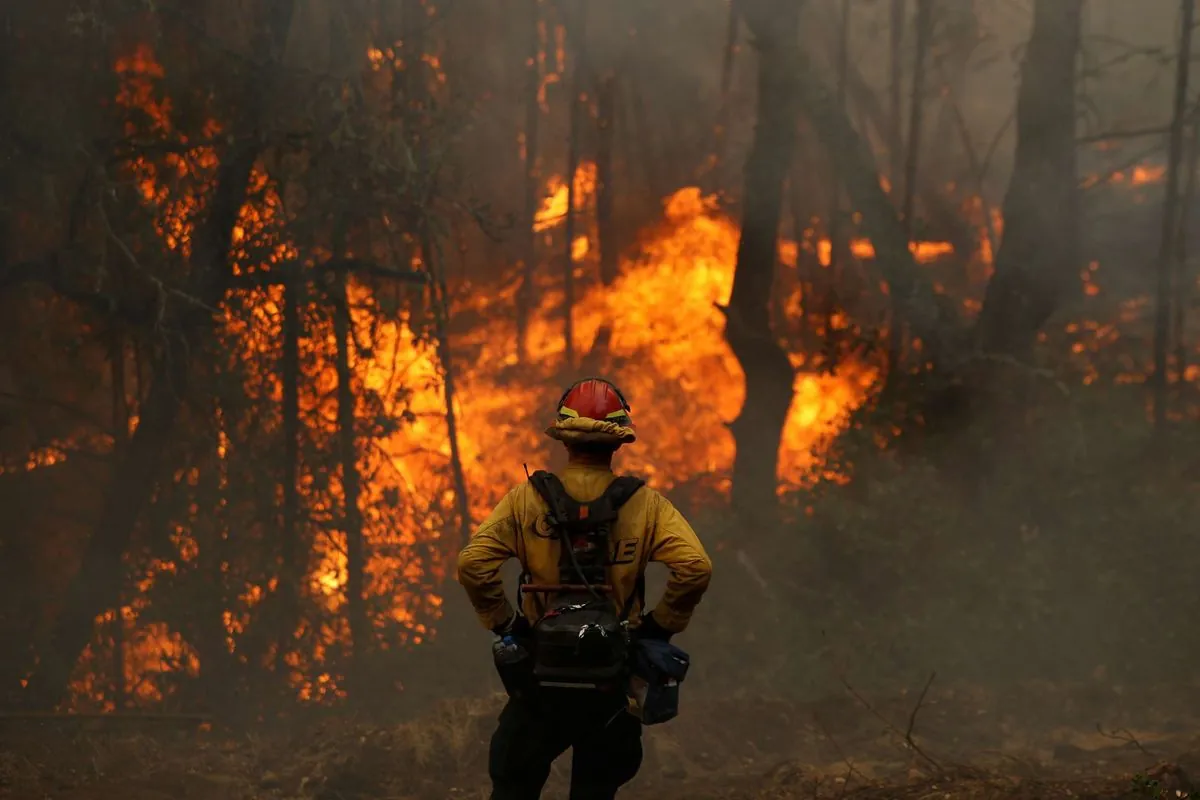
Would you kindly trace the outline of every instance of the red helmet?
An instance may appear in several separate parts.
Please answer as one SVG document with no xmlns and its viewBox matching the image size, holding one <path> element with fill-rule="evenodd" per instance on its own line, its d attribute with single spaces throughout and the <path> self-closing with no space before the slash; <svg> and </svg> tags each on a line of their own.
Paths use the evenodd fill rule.
<svg viewBox="0 0 1200 800">
<path fill-rule="evenodd" d="M 557 413 L 560 420 L 577 417 L 584 417 L 597 420 L 608 421 L 627 427 L 634 427 L 630 415 L 630 406 L 621 392 L 615 385 L 606 379 L 593 377 L 579 380 L 566 389 L 557 405 Z"/>
</svg>

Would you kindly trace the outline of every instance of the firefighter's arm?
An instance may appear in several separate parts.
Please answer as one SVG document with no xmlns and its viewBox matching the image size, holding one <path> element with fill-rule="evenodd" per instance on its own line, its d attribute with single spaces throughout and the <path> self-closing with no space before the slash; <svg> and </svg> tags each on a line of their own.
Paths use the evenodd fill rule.
<svg viewBox="0 0 1200 800">
<path fill-rule="evenodd" d="M 664 564 L 671 573 L 661 600 L 652 613 L 654 621 L 671 633 L 680 633 L 687 627 L 694 609 L 708 588 L 712 569 L 711 562 L 694 530 L 675 507 L 665 498 L 660 495 L 655 498 L 656 506 L 652 519 L 649 560 Z"/>
<path fill-rule="evenodd" d="M 500 572 L 502 567 L 510 558 L 517 557 L 517 540 L 520 535 L 518 490 L 514 490 L 503 498 L 486 520 L 479 526 L 457 558 L 457 576 L 482 624 L 491 631 L 512 619 L 515 611 L 505 594 Z"/>
</svg>

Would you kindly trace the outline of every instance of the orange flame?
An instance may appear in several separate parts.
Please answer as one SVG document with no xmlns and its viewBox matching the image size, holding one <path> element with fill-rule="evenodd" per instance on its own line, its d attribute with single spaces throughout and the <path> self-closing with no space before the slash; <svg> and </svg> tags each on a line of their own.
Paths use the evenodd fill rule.
<svg viewBox="0 0 1200 800">
<path fill-rule="evenodd" d="M 534 216 L 534 232 L 543 232 L 562 224 L 566 217 L 569 189 L 565 181 L 560 176 L 554 176 L 548 180 L 547 194 Z M 596 165 L 591 162 L 582 162 L 577 168 L 574 179 L 575 209 L 577 213 L 588 207 L 596 190 Z"/>
<path fill-rule="evenodd" d="M 699 480 L 718 492 L 727 489 L 735 444 L 726 424 L 738 414 L 744 399 L 743 374 L 726 341 L 718 305 L 727 302 L 732 286 L 739 231 L 697 188 L 686 188 L 667 199 L 662 222 L 643 236 L 612 288 L 590 284 L 576 304 L 577 341 L 589 360 L 621 382 L 633 401 L 642 439 L 621 453 L 621 468 L 639 471 L 665 490 Z M 384 310 L 371 288 L 352 282 L 348 287 L 354 342 L 351 367 L 357 417 L 370 432 L 361 435 L 357 466 L 364 482 L 360 505 L 368 557 L 364 574 L 376 626 L 399 624 L 398 644 L 420 644 L 440 613 L 439 587 L 446 554 L 453 550 L 454 487 L 450 478 L 442 369 L 436 348 L 408 313 Z M 540 433 L 560 376 L 553 373 L 562 356 L 560 291 L 546 286 L 530 324 L 531 364 L 514 380 L 515 348 L 510 312 L 514 288 L 475 292 L 452 309 L 484 320 L 469 330 L 455 330 L 459 444 L 473 518 L 479 520 L 522 474 L 520 465 L 549 459 L 551 442 Z M 794 351 L 795 395 L 782 438 L 779 469 L 780 491 L 808 485 L 820 475 L 825 447 L 876 387 L 880 368 L 863 359 L 845 358 L 835 374 L 806 372 L 807 354 Z M 330 649 L 349 641 L 345 611 L 347 572 L 344 532 L 321 530 L 308 559 L 303 588 L 323 615 L 300 623 L 310 647 L 281 654 L 299 698 L 318 702 L 343 695 L 342 680 L 328 668 Z M 242 292 L 225 307 L 225 336 L 239 356 L 247 395 L 266 408 L 277 407 L 282 392 L 275 362 L 279 345 L 282 290 L 276 286 Z M 193 224 L 216 162 L 214 150 L 200 144 L 185 155 L 164 161 L 174 175 L 143 159 L 131 165 L 166 246 L 186 257 Z M 333 328 L 326 309 L 314 304 L 306 310 L 301 408 L 307 437 L 323 447 L 337 434 Z M 259 167 L 253 175 L 255 200 L 242 209 L 234 239 L 237 270 L 250 273 L 299 255 L 285 235 L 282 207 L 270 177 Z M 203 667 L 176 632 L 141 620 L 145 599 L 139 596 L 121 611 L 131 648 L 127 663 L 131 685 L 153 674 L 152 658 L 192 673 Z M 154 81 L 162 74 L 148 48 L 117 64 L 122 80 L 121 107 L 145 112 L 155 133 L 183 140 L 170 124 L 170 102 L 156 99 Z M 340 469 L 328 475 L 303 474 L 300 490 L 310 511 L 335 517 L 343 496 Z M 249 585 L 224 616 L 230 651 L 267 593 L 275 587 Z M 150 564 L 139 586 L 144 597 L 158 575 L 194 564 L 200 547 L 182 525 L 174 536 L 179 560 Z M 561 224 L 567 209 L 566 181 L 552 178 L 533 229 L 545 233 Z M 595 189 L 595 165 L 584 162 L 574 176 L 578 211 L 589 209 Z M 581 262 L 592 254 L 583 235 L 572 244 L 574 257 Z M 228 457 L 228 437 L 223 428 L 217 450 L 223 465 Z M 194 486 L 199 472 L 193 468 L 178 477 Z M 392 57 L 384 50 L 370 50 L 371 63 Z M 83 683 L 75 688 L 88 695 L 98 689 Z"/>
</svg>

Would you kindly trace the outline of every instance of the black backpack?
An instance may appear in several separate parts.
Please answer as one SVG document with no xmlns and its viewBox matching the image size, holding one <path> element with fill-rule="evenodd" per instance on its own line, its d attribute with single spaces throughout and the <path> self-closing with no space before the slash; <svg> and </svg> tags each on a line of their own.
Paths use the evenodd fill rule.
<svg viewBox="0 0 1200 800">
<path fill-rule="evenodd" d="M 532 625 L 533 667 L 535 681 L 544 686 L 565 686 L 585 688 L 616 688 L 626 679 L 629 660 L 629 637 L 624 621 L 630 605 L 619 610 L 608 583 L 612 529 L 621 507 L 645 484 L 641 479 L 629 476 L 617 477 L 600 497 L 589 503 L 580 503 L 569 495 L 556 475 L 540 470 L 530 477 L 531 484 L 549 507 L 546 521 L 551 535 L 557 536 L 562 542 L 559 564 L 560 584 L 554 587 L 525 586 L 525 591 L 540 591 L 548 594 L 548 611 Z"/>
</svg>

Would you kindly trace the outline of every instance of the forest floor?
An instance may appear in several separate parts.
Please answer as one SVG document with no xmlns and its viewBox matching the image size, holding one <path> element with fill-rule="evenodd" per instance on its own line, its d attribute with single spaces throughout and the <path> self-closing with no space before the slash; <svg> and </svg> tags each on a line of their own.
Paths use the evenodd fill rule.
<svg viewBox="0 0 1200 800">
<path fill-rule="evenodd" d="M 1026 691 L 1019 707 L 1039 709 L 1039 713 L 998 712 L 1016 701 L 960 688 L 929 693 L 908 731 L 915 703 L 911 697 L 888 702 L 846 698 L 815 704 L 738 700 L 701 703 L 695 698 L 679 721 L 646 730 L 646 759 L 640 776 L 620 795 L 629 800 L 791 800 L 795 798 L 855 798 L 859 800 L 1055 800 L 1059 798 L 1183 798 L 1191 792 L 1189 776 L 1200 777 L 1200 704 L 1177 692 L 1162 692 L 1160 703 L 1139 699 L 1143 713 L 1118 713 L 1091 689 L 1041 688 L 1042 700 Z M 390 726 L 355 722 L 343 716 L 295 724 L 291 730 L 238 735 L 212 730 L 180 729 L 179 720 L 36 720 L 0 717 L 0 797 L 21 800 L 244 800 L 251 798 L 322 800 L 485 800 L 487 741 L 501 698 L 448 701 L 416 720 Z M 545 798 L 566 797 L 567 758 L 555 767 Z M 1085 722 L 1088 707 L 1105 709 L 1106 725 Z"/>
</svg>

